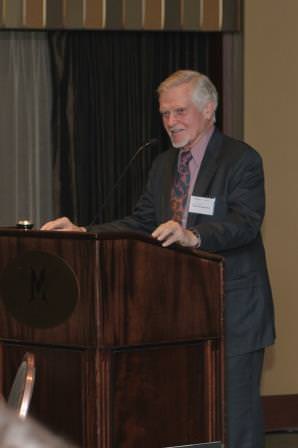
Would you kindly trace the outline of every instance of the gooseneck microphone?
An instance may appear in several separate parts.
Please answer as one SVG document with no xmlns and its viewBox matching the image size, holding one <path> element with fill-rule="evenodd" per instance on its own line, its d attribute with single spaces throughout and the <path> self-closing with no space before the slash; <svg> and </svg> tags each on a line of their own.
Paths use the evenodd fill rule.
<svg viewBox="0 0 298 448">
<path fill-rule="evenodd" d="M 128 162 L 127 164 L 114 184 L 111 189 L 107 194 L 103 202 L 100 206 L 98 211 L 95 216 L 92 220 L 88 225 L 88 227 L 94 225 L 97 219 L 102 212 L 106 205 L 108 200 L 110 199 L 116 189 L 127 172 L 132 163 L 138 155 L 141 152 L 146 149 L 150 149 L 155 145 L 159 143 L 159 140 L 155 138 L 149 140 L 138 148 L 137 150 Z"/>
</svg>

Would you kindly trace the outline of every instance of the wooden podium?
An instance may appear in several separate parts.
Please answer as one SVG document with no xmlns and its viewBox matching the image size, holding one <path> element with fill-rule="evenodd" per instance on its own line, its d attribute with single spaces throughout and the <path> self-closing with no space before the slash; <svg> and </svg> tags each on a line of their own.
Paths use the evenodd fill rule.
<svg viewBox="0 0 298 448">
<path fill-rule="evenodd" d="M 224 440 L 223 333 L 223 263 L 222 258 L 201 252 L 176 248 L 166 249 L 150 238 L 132 233 L 114 233 L 104 234 L 25 231 L 3 228 L 0 232 L 0 306 L 1 372 L 3 394 L 7 394 L 18 365 L 26 351 L 34 352 L 36 360 L 36 380 L 30 414 L 55 432 L 86 448 L 160 448 L 182 444 Z"/>
</svg>

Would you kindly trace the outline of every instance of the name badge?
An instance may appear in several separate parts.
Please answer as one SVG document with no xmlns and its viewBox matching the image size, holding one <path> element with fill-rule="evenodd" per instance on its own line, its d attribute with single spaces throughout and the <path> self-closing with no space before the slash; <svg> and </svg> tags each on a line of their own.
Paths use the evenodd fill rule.
<svg viewBox="0 0 298 448">
<path fill-rule="evenodd" d="M 207 215 L 213 215 L 214 213 L 215 202 L 216 198 L 212 198 L 196 196 L 191 196 L 189 210 L 190 213 L 193 213 Z"/>
</svg>

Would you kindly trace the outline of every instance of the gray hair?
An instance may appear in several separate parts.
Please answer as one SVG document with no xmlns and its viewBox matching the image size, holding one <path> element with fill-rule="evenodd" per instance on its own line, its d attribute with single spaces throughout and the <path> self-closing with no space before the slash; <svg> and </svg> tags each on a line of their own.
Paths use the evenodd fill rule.
<svg viewBox="0 0 298 448">
<path fill-rule="evenodd" d="M 205 75 L 196 71 L 188 70 L 178 70 L 165 79 L 158 87 L 157 92 L 159 96 L 164 92 L 174 87 L 184 84 L 191 83 L 193 90 L 192 95 L 192 99 L 194 103 L 197 107 L 199 111 L 202 111 L 205 106 L 211 101 L 214 105 L 214 113 L 213 120 L 215 123 L 215 112 L 217 108 L 218 104 L 218 94 L 216 89 L 214 85 L 209 78 Z"/>
</svg>

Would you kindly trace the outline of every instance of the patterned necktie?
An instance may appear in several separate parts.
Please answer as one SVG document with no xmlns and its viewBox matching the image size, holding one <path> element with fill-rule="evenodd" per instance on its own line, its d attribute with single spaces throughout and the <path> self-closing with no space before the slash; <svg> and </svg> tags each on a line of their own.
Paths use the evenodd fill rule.
<svg viewBox="0 0 298 448">
<path fill-rule="evenodd" d="M 189 150 L 181 152 L 180 158 L 177 172 L 176 173 L 175 180 L 171 195 L 171 202 L 170 202 L 173 213 L 172 219 L 180 223 L 182 223 L 183 216 L 187 200 L 188 195 L 188 191 L 190 180 L 190 176 L 189 161 L 191 160 L 192 156 L 191 152 Z"/>
</svg>

